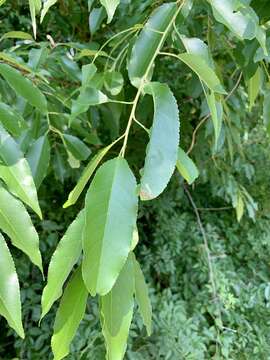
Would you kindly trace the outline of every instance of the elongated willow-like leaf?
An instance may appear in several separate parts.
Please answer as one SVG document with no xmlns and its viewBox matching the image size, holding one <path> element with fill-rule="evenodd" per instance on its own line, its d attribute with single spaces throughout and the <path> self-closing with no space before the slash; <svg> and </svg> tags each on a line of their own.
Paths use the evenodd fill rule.
<svg viewBox="0 0 270 360">
<path fill-rule="evenodd" d="M 8 130 L 12 135 L 16 137 L 20 136 L 23 131 L 27 128 L 27 125 L 25 121 L 21 115 L 13 110 L 11 107 L 3 103 L 0 103 L 0 121 L 6 130 Z"/>
<path fill-rule="evenodd" d="M 37 28 L 36 23 L 36 16 L 39 12 L 41 8 L 42 4 L 41 5 L 41 0 L 29 0 L 29 5 L 31 17 L 32 22 L 32 26 L 35 39 L 36 37 Z"/>
<path fill-rule="evenodd" d="M 198 57 L 201 61 L 205 61 L 210 68 L 215 72 L 214 62 L 208 47 L 202 40 L 196 38 L 192 38 L 182 37 L 182 41 L 185 47 L 188 54 L 194 55 Z M 215 149 L 217 146 L 218 140 L 221 132 L 222 124 L 223 111 L 222 102 L 216 99 L 215 93 L 213 89 L 210 90 L 210 93 L 206 88 L 205 92 L 206 98 L 209 108 L 214 127 L 215 135 Z M 203 72 L 199 73 L 201 74 L 197 73 L 201 81 L 206 81 L 201 76 Z M 214 72 L 215 76 L 217 77 Z"/>
<path fill-rule="evenodd" d="M 9 192 L 2 187 L 0 187 L 0 229 L 7 234 L 10 238 L 14 246 L 15 246 L 27 254 L 33 263 L 38 266 L 42 273 L 42 262 L 40 253 L 39 248 L 39 240 L 38 235 L 33 225 L 30 217 L 22 203 L 11 195 Z"/>
<path fill-rule="evenodd" d="M 73 221 L 60 241 L 53 255 L 49 265 L 47 284 L 43 290 L 42 299 L 42 311 L 41 320 L 46 315 L 55 301 L 61 296 L 64 283 L 80 256 L 82 251 L 82 235 L 85 217 L 84 210 L 82 210 L 79 214 L 77 218 Z"/>
<path fill-rule="evenodd" d="M 148 292 L 148 290 L 143 273 L 138 262 L 137 261 L 134 254 L 132 254 L 133 266 L 134 270 L 135 282 L 135 294 L 136 300 L 139 306 L 139 310 L 142 317 L 144 323 L 146 327 L 148 336 L 150 336 L 152 331 L 152 308 Z"/>
<path fill-rule="evenodd" d="M 179 120 L 179 114 L 176 101 L 172 93 L 167 85 L 155 82 L 146 85 L 144 89 L 146 93 L 153 95 L 154 105 L 154 117 L 150 137 L 150 141 L 147 148 L 146 158 L 141 180 L 140 194 L 141 200 L 150 200 L 160 195 L 167 185 L 174 171 L 177 159 L 179 140 L 179 129 L 180 125 Z"/>
<path fill-rule="evenodd" d="M 0 73 L 9 84 L 13 88 L 16 93 L 26 99 L 31 105 L 35 107 L 43 113 L 47 112 L 47 101 L 43 93 L 39 90 L 37 86 L 33 84 L 30 80 L 24 77 L 21 73 L 10 66 L 6 64 L 0 64 Z"/>
<path fill-rule="evenodd" d="M 37 189 L 40 186 L 47 173 L 48 168 L 50 160 L 50 145 L 48 139 L 46 135 L 44 135 L 37 139 L 32 145 L 29 150 L 27 154 L 27 159 L 30 166 L 35 183 Z"/>
<path fill-rule="evenodd" d="M 120 3 L 120 0 L 100 0 L 101 4 L 105 7 L 108 17 L 107 23 L 110 23 L 112 20 L 115 12 L 117 8 Z"/>
<path fill-rule="evenodd" d="M 10 191 L 12 192 L 28 205 L 41 217 L 42 216 L 37 197 L 37 194 L 34 182 L 28 162 L 27 162 L 14 139 L 6 132 L 4 128 L 0 124 L 0 178 L 2 178 L 9 188 Z"/>
<path fill-rule="evenodd" d="M 56 316 L 54 327 L 54 333 L 51 342 L 53 352 L 54 356 L 54 360 L 60 360 L 64 358 L 69 352 L 69 347 L 79 325 L 84 315 L 87 301 L 88 293 L 83 281 L 81 274 L 81 267 L 79 267 L 74 273 L 67 286 L 65 290 L 58 309 Z"/>
<path fill-rule="evenodd" d="M 84 188 L 92 175 L 103 158 L 112 147 L 114 144 L 120 140 L 118 138 L 117 140 L 103 149 L 101 150 L 94 156 L 86 167 L 82 175 L 74 189 L 70 192 L 68 199 L 62 207 L 66 208 L 74 204 L 75 204 Z"/>
<path fill-rule="evenodd" d="M 210 112 L 214 128 L 215 136 L 215 145 L 214 147 L 216 150 L 222 127 L 223 113 L 223 108 L 221 100 L 217 99 L 214 92 L 210 90 L 210 93 L 206 92 L 206 98 L 207 102 Z"/>
<path fill-rule="evenodd" d="M 4 39 L 16 39 L 29 40 L 33 40 L 32 36 L 28 33 L 21 31 L 11 31 L 2 35 L 0 41 Z"/>
<path fill-rule="evenodd" d="M 56 0 L 46 0 L 43 5 L 43 7 L 41 13 L 40 22 L 42 23 L 43 20 L 50 8 L 51 7 L 58 1 Z"/>
<path fill-rule="evenodd" d="M 264 92 L 263 112 L 263 116 L 264 124 L 266 127 L 269 134 L 270 134 L 270 91 L 269 86 Z"/>
<path fill-rule="evenodd" d="M 133 309 L 134 305 L 134 296 L 135 288 L 134 275 L 133 262 L 130 254 L 127 260 L 111 291 L 106 295 L 101 297 L 101 307 L 102 317 L 105 325 L 108 331 L 112 336 L 116 336 L 120 330 L 123 321 L 126 315 Z"/>
<path fill-rule="evenodd" d="M 249 104 L 249 111 L 251 111 L 259 94 L 261 82 L 261 69 L 259 66 L 257 70 L 255 73 L 248 81 L 248 86 Z"/>
<path fill-rule="evenodd" d="M 167 3 L 162 5 L 155 10 L 138 37 L 132 49 L 131 55 L 128 66 L 128 70 L 130 81 L 135 87 L 139 87 L 143 78 L 148 75 L 156 55 L 163 44 L 166 37 L 166 33 L 171 26 L 178 9 L 176 3 Z"/>
<path fill-rule="evenodd" d="M 220 82 L 220 81 L 217 76 L 213 70 L 201 56 L 196 55 L 187 53 L 183 53 L 178 55 L 179 59 L 182 61 L 194 71 L 199 77 L 208 87 L 210 89 L 216 93 L 225 94 L 226 94 L 226 92 Z"/>
<path fill-rule="evenodd" d="M 180 148 L 179 147 L 178 153 L 177 168 L 182 177 L 187 181 L 190 186 L 198 177 L 199 175 L 199 172 L 195 164 L 189 156 Z"/>
<path fill-rule="evenodd" d="M 255 12 L 251 7 L 246 4 L 245 3 L 244 7 L 242 2 L 238 0 L 208 0 L 212 7 L 214 16 L 216 20 L 224 24 L 228 28 L 237 36 L 242 40 L 246 39 L 251 40 L 256 37 L 258 41 L 262 47 L 266 56 L 268 53 L 266 46 L 266 37 L 265 30 L 259 26 L 259 19 Z"/>
<path fill-rule="evenodd" d="M 127 341 L 130 327 L 133 315 L 133 307 L 124 317 L 122 322 L 121 327 L 116 336 L 112 336 L 105 325 L 103 321 L 102 329 L 105 340 L 107 353 L 106 356 L 106 360 L 122 360 L 124 357 L 127 345 Z"/>
<path fill-rule="evenodd" d="M 92 296 L 98 295 L 105 295 L 111 290 L 123 267 L 128 256 L 132 243 L 133 230 L 136 224 L 138 201 L 136 191 L 136 180 L 125 159 L 118 157 L 104 163 L 98 170 L 86 195 L 85 208 L 85 227 L 83 237 L 83 250 L 84 254 L 82 266 L 83 277 L 87 288 Z"/>
<path fill-rule="evenodd" d="M 17 332 L 20 337 L 24 338 L 24 332 L 22 323 L 21 310 L 21 305 L 19 288 L 19 284 L 14 263 L 11 255 L 8 248 L 2 235 L 0 233 L 0 272 L 1 276 L 0 281 L 0 315 L 4 316 L 8 322 L 11 327 Z"/>
</svg>

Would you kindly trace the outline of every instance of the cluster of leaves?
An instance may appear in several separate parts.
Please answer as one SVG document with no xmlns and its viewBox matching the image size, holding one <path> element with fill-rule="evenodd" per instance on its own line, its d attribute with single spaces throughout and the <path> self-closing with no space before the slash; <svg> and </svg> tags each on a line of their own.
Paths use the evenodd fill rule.
<svg viewBox="0 0 270 360">
<path fill-rule="evenodd" d="M 205 244 L 208 267 L 194 278 L 197 287 L 206 282 L 210 273 L 209 287 L 197 298 L 187 289 L 187 298 L 194 298 L 195 326 L 189 316 L 182 298 L 174 295 L 184 273 L 174 269 L 186 265 L 184 261 L 179 264 L 175 256 L 185 251 L 184 241 L 179 241 L 177 233 L 184 234 L 190 221 L 188 216 L 182 219 L 171 202 L 161 218 L 162 232 L 157 237 L 161 242 L 155 255 L 155 247 L 137 249 L 138 240 L 137 219 L 139 198 L 144 202 L 157 198 L 165 189 L 176 168 L 190 186 L 198 177 L 202 187 L 211 187 L 210 199 L 204 199 L 204 206 L 213 197 L 234 208 L 239 222 L 246 211 L 254 222 L 258 206 L 252 195 L 250 183 L 254 181 L 255 167 L 245 146 L 250 141 L 253 128 L 260 129 L 257 141 L 262 138 L 259 120 L 262 115 L 265 127 L 269 129 L 269 111 L 270 105 L 268 64 L 269 60 L 268 21 L 270 17 L 264 10 L 265 1 L 227 0 L 223 2 L 212 0 L 203 2 L 187 0 L 154 5 L 151 1 L 91 1 L 77 13 L 89 14 L 89 24 L 76 36 L 75 30 L 84 16 L 74 18 L 68 26 L 74 33 L 65 36 L 55 22 L 73 6 L 73 2 L 53 1 L 29 1 L 31 23 L 23 18 L 23 31 L 8 30 L 1 36 L 0 69 L 1 81 L 0 126 L 0 167 L 1 187 L 0 228 L 10 239 L 13 245 L 26 254 L 43 273 L 38 234 L 26 209 L 27 205 L 42 219 L 37 193 L 40 187 L 40 199 L 46 201 L 46 186 L 52 186 L 52 176 L 63 185 L 68 181 L 75 185 L 65 202 L 59 199 L 65 209 L 77 203 L 75 219 L 69 226 L 60 225 L 62 236 L 53 254 L 48 268 L 47 283 L 42 292 L 42 320 L 62 293 L 64 285 L 68 280 L 56 314 L 51 345 L 56 360 L 68 356 L 70 344 L 84 315 L 87 304 L 93 304 L 99 314 L 108 360 L 121 360 L 124 356 L 136 298 L 147 333 L 151 334 L 151 306 L 144 277 L 134 253 L 135 248 L 142 261 L 149 263 L 148 276 L 154 273 L 161 292 L 155 298 L 161 308 L 155 316 L 158 322 L 180 319 L 183 343 L 165 343 L 159 357 L 200 358 L 207 352 L 229 358 L 243 351 L 230 346 L 235 340 L 233 329 L 237 322 L 227 320 L 227 310 L 237 302 L 232 290 L 235 279 L 228 271 L 228 264 L 214 267 L 211 258 L 211 251 L 224 253 L 228 251 L 218 240 L 219 229 L 210 226 L 207 232 L 213 235 L 217 249 L 209 248 L 197 208 L 186 185 L 185 190 L 198 218 Z M 24 338 L 18 278 L 9 249 L 1 235 L 1 253 L 0 312 L 19 335 Z M 209 300 L 209 288 L 214 296 L 201 321 L 197 308 Z M 208 316 L 214 319 L 207 334 L 200 333 L 204 323 L 210 323 Z M 149 339 L 146 356 L 154 356 L 155 348 Z M 45 37 L 42 32 L 49 23 L 55 31 Z M 174 251 L 164 245 L 171 232 Z M 40 11 L 40 21 L 49 22 L 40 27 L 41 35 L 37 32 L 37 19 Z M 93 297 L 99 294 L 99 306 L 88 299 L 88 293 Z M 128 348 L 128 354 L 135 359 L 139 352 Z M 181 112 L 181 149 L 179 145 L 180 124 L 178 106 Z M 7 1 L 1 10 L 4 15 L 10 5 Z M 207 121 L 205 132 L 197 130 Z M 83 202 L 80 196 L 86 188 L 87 192 Z M 170 290 L 163 291 L 166 283 L 170 283 Z M 28 32 L 31 25 L 33 29 L 34 39 Z M 196 256 L 190 246 L 190 259 Z M 167 269 L 165 278 L 158 272 Z M 195 225 L 194 242 L 198 242 Z M 262 335 L 262 341 L 267 342 L 267 336 Z M 87 191 L 86 185 L 94 174 Z M 174 275 L 175 283 L 167 274 Z M 105 155 L 112 159 L 104 162 Z M 180 201 L 179 192 L 174 199 Z M 179 182 L 175 187 L 184 188 Z M 75 4 L 76 10 L 83 4 Z M 88 356 L 86 349 L 82 356 Z"/>
</svg>

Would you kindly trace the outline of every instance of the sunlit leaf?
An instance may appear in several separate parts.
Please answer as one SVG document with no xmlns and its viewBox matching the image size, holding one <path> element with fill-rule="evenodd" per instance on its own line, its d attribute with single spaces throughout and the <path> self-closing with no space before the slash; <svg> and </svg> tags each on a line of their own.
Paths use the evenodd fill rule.
<svg viewBox="0 0 270 360">
<path fill-rule="evenodd" d="M 112 20 L 115 12 L 117 8 L 120 3 L 120 0 L 100 0 L 101 3 L 105 8 L 107 12 L 108 18 L 107 23 L 110 23 Z"/>
<path fill-rule="evenodd" d="M 177 168 L 182 177 L 191 185 L 198 177 L 199 175 L 199 172 L 195 164 L 189 156 L 180 148 L 179 147 L 178 153 Z"/>
</svg>

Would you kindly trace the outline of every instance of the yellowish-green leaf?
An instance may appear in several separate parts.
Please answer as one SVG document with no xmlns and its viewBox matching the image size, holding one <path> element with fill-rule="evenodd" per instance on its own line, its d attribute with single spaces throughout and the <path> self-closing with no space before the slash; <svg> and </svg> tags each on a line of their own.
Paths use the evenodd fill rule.
<svg viewBox="0 0 270 360">
<path fill-rule="evenodd" d="M 179 117 L 179 113 L 176 101 L 172 93 L 167 85 L 155 82 L 147 84 L 144 88 L 145 92 L 153 96 L 154 106 L 154 116 L 153 123 L 150 135 L 150 140 L 147 149 L 145 162 L 142 174 L 140 190 L 140 196 L 142 200 L 150 200 L 161 194 L 166 187 L 175 169 L 179 142 L 179 130 L 180 126 Z"/>
<path fill-rule="evenodd" d="M 131 248 L 132 242 L 133 230 L 136 224 L 138 200 L 136 180 L 125 159 L 118 157 L 104 163 L 98 170 L 90 186 L 86 196 L 85 205 L 85 227 L 83 237 L 83 251 L 84 255 L 82 265 L 83 277 L 87 288 L 92 296 L 98 294 L 104 296 L 112 289 L 125 263 Z"/>
<path fill-rule="evenodd" d="M 82 210 L 77 217 L 68 228 L 65 234 L 60 241 L 51 259 L 49 266 L 47 283 L 43 291 L 42 298 L 42 312 L 41 319 L 47 314 L 53 304 L 62 294 L 62 287 L 73 267 L 77 263 L 82 251 L 82 236 L 85 217 L 84 210 Z"/>
<path fill-rule="evenodd" d="M 36 37 L 37 30 L 36 21 L 36 16 L 39 12 L 41 9 L 42 3 L 41 5 L 41 0 L 29 0 L 29 5 L 31 17 L 32 25 L 34 36 L 35 39 Z"/>
<path fill-rule="evenodd" d="M 0 279 L 0 314 L 5 317 L 9 324 L 9 326 L 13 328 L 21 338 L 24 338 L 24 332 L 22 322 L 21 308 L 21 304 L 19 286 L 18 278 L 16 272 L 15 266 L 11 255 L 8 248 L 2 235 L 0 233 L 0 272 L 1 276 Z"/>
<path fill-rule="evenodd" d="M 120 3 L 120 0 L 100 0 L 101 3 L 105 8 L 107 12 L 108 18 L 107 23 L 110 23 L 112 20 L 115 12 L 117 8 Z"/>
<path fill-rule="evenodd" d="M 10 31 L 12 32 L 8 32 L 3 35 L 2 36 L 0 40 L 0 41 L 6 39 L 10 39 L 15 38 L 13 39 L 29 40 L 33 40 L 33 37 L 28 33 L 21 31 Z"/>
<path fill-rule="evenodd" d="M 10 191 L 18 197 L 25 203 L 31 207 L 41 218 L 42 216 L 38 201 L 37 194 L 34 182 L 29 165 L 19 148 L 19 146 L 11 136 L 10 136 L 0 124 L 0 176 L 7 185 Z"/>
<path fill-rule="evenodd" d="M 30 217 L 22 203 L 11 195 L 4 187 L 0 187 L 0 229 L 8 235 L 14 245 L 21 250 L 27 255 L 28 255 L 33 264 L 37 265 L 43 273 L 41 255 L 39 249 L 39 240 L 38 235 L 33 225 Z"/>
<path fill-rule="evenodd" d="M 237 221 L 240 222 L 243 216 L 244 212 L 244 203 L 243 198 L 240 192 L 239 192 L 237 197 L 236 212 L 237 217 Z"/>
<path fill-rule="evenodd" d="M 261 82 L 261 69 L 259 66 L 255 73 L 248 81 L 248 86 L 249 104 L 249 111 L 251 111 L 259 94 Z"/>
<path fill-rule="evenodd" d="M 222 127 L 223 113 L 223 108 L 222 103 L 221 101 L 216 99 L 215 93 L 211 90 L 210 93 L 206 93 L 206 97 L 210 112 L 212 121 L 213 123 L 215 135 L 215 148 L 216 150 L 221 131 Z"/>
<path fill-rule="evenodd" d="M 49 10 L 51 6 L 52 7 L 57 1 L 58 0 L 46 0 L 43 5 L 43 7 L 41 11 L 41 13 L 40 22 L 42 23 L 45 16 Z"/>
<path fill-rule="evenodd" d="M 199 172 L 195 164 L 189 156 L 180 148 L 179 147 L 178 153 L 177 168 L 182 177 L 189 183 L 187 184 L 192 184 L 197 178 L 199 176 Z"/>
<path fill-rule="evenodd" d="M 88 293 L 83 282 L 81 274 L 81 267 L 79 267 L 74 273 L 67 286 L 65 290 L 58 309 L 54 325 L 54 333 L 51 342 L 53 352 L 54 356 L 54 360 L 60 360 L 67 356 L 69 352 L 69 348 L 72 340 L 76 333 L 78 327 L 84 315 L 87 301 Z"/>
</svg>

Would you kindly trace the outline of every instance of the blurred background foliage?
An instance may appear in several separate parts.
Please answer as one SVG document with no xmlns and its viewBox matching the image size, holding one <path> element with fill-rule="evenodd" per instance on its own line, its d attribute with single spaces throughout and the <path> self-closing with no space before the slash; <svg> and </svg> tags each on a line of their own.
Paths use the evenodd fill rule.
<svg viewBox="0 0 270 360">
<path fill-rule="evenodd" d="M 259 46 L 255 40 L 238 42 L 221 24 L 214 21 L 207 2 L 195 0 L 192 12 L 181 31 L 189 36 L 198 37 L 207 41 L 217 65 L 217 72 L 222 75 L 226 89 L 233 89 L 242 71 L 243 76 L 228 101 L 226 115 L 218 150 L 213 153 L 213 129 L 210 122 L 204 122 L 198 131 L 191 155 L 200 171 L 200 179 L 186 191 L 187 187 L 177 173 L 165 193 L 156 201 L 141 205 L 139 216 L 140 245 L 136 250 L 150 289 L 154 318 L 154 333 L 149 339 L 136 311 L 126 358 L 131 360 L 160 359 L 172 360 L 229 359 L 269 359 L 270 347 L 270 249 L 269 194 L 270 179 L 269 140 L 262 117 L 263 97 L 259 96 L 255 106 L 249 113 L 246 82 L 255 72 L 258 66 L 253 60 Z M 137 0 L 123 0 L 113 22 L 107 26 L 103 18 L 93 31 L 93 17 L 89 27 L 89 5 L 98 7 L 98 2 L 79 0 L 59 0 L 39 26 L 36 43 L 5 38 L 0 44 L 0 50 L 10 49 L 10 55 L 29 63 L 35 58 L 33 49 L 43 49 L 37 69 L 42 75 L 49 67 L 53 77 L 50 82 L 59 92 L 59 96 L 68 97 L 79 84 L 79 65 L 89 63 L 89 57 L 73 58 L 74 49 L 96 49 L 114 34 L 144 21 L 149 13 L 163 1 Z M 26 338 L 22 340 L 8 327 L 4 319 L 0 318 L 0 358 L 4 360 L 13 359 L 51 359 L 50 341 L 56 307 L 39 323 L 41 294 L 44 282 L 38 270 L 18 251 L 10 244 L 20 280 Z M 40 243 L 45 269 L 59 240 L 82 206 L 82 200 L 73 207 L 63 210 L 62 206 L 86 162 L 78 168 L 71 166 L 66 152 L 57 134 L 53 132 L 50 136 L 51 160 L 47 176 L 39 190 L 39 197 L 44 216 L 41 222 L 33 215 L 35 225 L 40 235 Z M 181 147 L 187 151 L 191 143 L 193 131 L 208 111 L 199 81 L 185 65 L 168 58 L 160 58 L 156 65 L 154 78 L 169 83 L 179 103 L 181 118 Z M 104 106 L 88 111 L 86 125 L 75 121 L 70 132 L 86 142 L 93 152 L 116 138 L 126 123 L 125 110 Z M 87 313 L 72 344 L 70 359 L 104 359 L 105 351 L 98 316 L 98 305 L 92 298 L 87 305 Z M 27 1 L 9 0 L 0 10 L 0 33 L 17 30 L 32 33 Z M 127 156 L 135 171 L 141 168 L 146 139 L 143 131 L 135 126 L 131 136 Z M 211 281 L 205 244 L 196 214 L 187 194 L 192 196 L 200 215 L 209 248 L 213 273 Z M 251 1 L 266 28 L 270 17 L 269 6 L 264 1 Z M 146 126 L 150 124 L 151 104 L 147 96 L 140 104 L 138 116 Z M 243 193 L 247 192 L 245 213 L 240 223 L 236 220 L 235 209 L 239 190 Z M 51 116 L 51 121 L 57 129 L 67 131 L 67 118 Z M 34 139 L 40 135 L 35 133 L 36 116 L 29 113 L 27 119 L 31 125 L 28 135 Z M 132 98 L 134 90 L 127 86 L 124 90 L 127 98 Z M 99 58 L 100 66 L 106 66 L 106 58 Z M 128 36 L 118 51 L 131 40 Z M 23 147 L 26 133 L 19 140 Z M 6 87 L 1 80 L 1 95 Z M 115 46 L 117 41 L 112 41 L 109 46 Z M 66 45 L 54 47 L 53 43 Z M 51 36 L 49 44 L 46 34 Z"/>
</svg>

